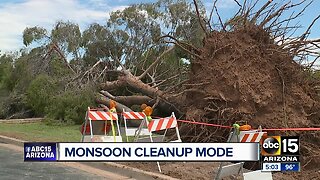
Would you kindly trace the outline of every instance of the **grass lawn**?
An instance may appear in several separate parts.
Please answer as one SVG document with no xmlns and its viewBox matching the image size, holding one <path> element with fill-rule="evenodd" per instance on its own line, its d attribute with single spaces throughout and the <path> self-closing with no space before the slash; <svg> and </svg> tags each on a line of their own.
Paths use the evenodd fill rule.
<svg viewBox="0 0 320 180">
<path fill-rule="evenodd" d="M 0 135 L 4 135 L 28 141 L 32 141 L 53 142 L 80 142 L 81 136 L 81 134 L 79 130 L 80 125 L 60 126 L 49 126 L 42 122 L 36 122 L 36 123 L 14 124 L 12 124 L 0 123 Z"/>
<path fill-rule="evenodd" d="M 41 142 L 80 142 L 82 136 L 79 129 L 81 125 L 74 125 L 56 126 L 48 125 L 43 122 L 36 122 L 34 123 L 25 123 L 21 124 L 21 123 L 14 124 L 0 123 L 0 135 L 3 135 L 20 139 L 28 141 Z M 127 142 L 126 135 L 122 131 L 122 136 L 123 142 Z M 135 137 L 129 136 L 128 138 L 129 142 L 133 142 Z M 150 136 L 139 136 L 142 137 L 148 138 Z M 109 135 L 112 136 L 111 132 Z"/>
</svg>

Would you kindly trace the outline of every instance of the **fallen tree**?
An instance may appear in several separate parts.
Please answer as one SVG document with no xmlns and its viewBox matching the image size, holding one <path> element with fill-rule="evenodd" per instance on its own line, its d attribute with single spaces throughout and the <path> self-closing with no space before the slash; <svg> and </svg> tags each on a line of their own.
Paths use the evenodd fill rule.
<svg viewBox="0 0 320 180">
<path fill-rule="evenodd" d="M 216 12 L 220 25 L 213 27 L 208 22 L 211 18 L 205 18 L 197 13 L 202 29 L 206 35 L 203 40 L 203 48 L 197 48 L 190 44 L 181 41 L 170 35 L 162 36 L 163 41 L 173 45 L 166 48 L 141 74 L 135 75 L 123 67 L 117 72 L 118 76 L 115 81 L 107 81 L 101 84 L 102 94 L 103 96 L 128 106 L 144 103 L 157 107 L 168 113 L 172 111 L 188 120 L 227 125 L 231 125 L 238 120 L 245 120 L 255 127 L 261 126 L 270 128 L 289 127 L 310 127 L 319 125 L 320 112 L 319 95 L 316 88 L 319 84 L 318 80 L 311 78 L 312 67 L 319 57 L 318 51 L 320 39 L 307 39 L 311 29 L 320 16 L 314 19 L 304 33 L 297 37 L 293 36 L 291 32 L 300 27 L 296 25 L 290 26 L 289 24 L 301 15 L 311 3 L 304 1 L 295 4 L 288 2 L 282 5 L 268 1 L 258 10 L 254 11 L 256 4 L 245 3 L 239 6 L 239 10 L 235 16 L 225 23 L 222 22 L 217 9 L 215 0 L 213 8 Z M 168 79 L 154 79 L 150 76 L 151 82 L 146 83 L 144 79 L 154 67 L 160 63 L 164 56 L 174 49 L 181 49 L 191 56 L 191 67 L 188 79 L 162 89 L 157 86 Z M 220 142 L 226 139 L 228 130 L 214 127 L 183 124 L 181 127 L 182 135 L 185 141 L 198 142 Z M 319 133 L 307 134 L 301 133 L 303 141 L 302 151 L 305 156 L 304 162 L 315 161 L 310 158 L 312 154 L 320 154 L 314 147 L 320 144 L 313 145 L 315 140 L 319 142 Z M 140 95 L 128 96 L 114 96 L 110 92 L 116 88 L 131 87 Z M 300 11 L 288 17 L 282 18 L 285 12 L 299 6 L 303 7 Z M 297 132 L 287 132 L 284 134 L 297 134 Z M 197 2 L 193 1 L 197 11 Z M 306 63 L 305 59 L 314 59 Z"/>
<path fill-rule="evenodd" d="M 179 114 L 183 113 L 169 100 L 172 95 L 170 94 L 166 94 L 166 92 L 156 87 L 160 84 L 164 82 L 165 80 L 158 82 L 160 83 L 150 82 L 154 85 L 149 85 L 143 82 L 142 80 L 152 69 L 155 66 L 161 61 L 163 56 L 173 50 L 175 46 L 171 46 L 160 55 L 142 74 L 138 76 L 134 76 L 131 72 L 123 67 L 122 66 L 123 70 L 118 70 L 117 74 L 119 74 L 116 81 L 109 81 L 101 83 L 100 87 L 104 90 L 99 93 L 107 98 L 111 99 L 128 106 L 146 104 L 156 107 L 157 106 L 167 112 L 175 111 Z M 124 96 L 115 96 L 108 92 L 122 87 L 130 87 L 144 95 Z"/>
</svg>

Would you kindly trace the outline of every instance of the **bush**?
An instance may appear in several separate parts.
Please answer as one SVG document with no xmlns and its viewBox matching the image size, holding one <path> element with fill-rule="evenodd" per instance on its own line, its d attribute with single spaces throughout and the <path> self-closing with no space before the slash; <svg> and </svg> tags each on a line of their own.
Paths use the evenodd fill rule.
<svg viewBox="0 0 320 180">
<path fill-rule="evenodd" d="M 31 82 L 27 90 L 27 94 L 26 99 L 27 99 L 27 103 L 35 113 L 37 116 L 41 116 L 45 115 L 45 111 L 49 104 L 51 104 L 51 101 L 53 98 L 57 93 L 57 88 L 53 79 L 46 75 L 39 75 Z"/>
<path fill-rule="evenodd" d="M 27 103 L 25 101 L 25 96 L 22 94 L 17 93 L 15 92 L 11 92 L 11 93 L 4 97 L 4 96 L 0 97 L 0 119 L 9 118 L 15 118 L 13 119 L 20 118 L 26 118 L 34 115 L 33 114 L 27 107 Z"/>
<path fill-rule="evenodd" d="M 0 56 L 0 89 L 4 89 L 12 91 L 15 85 L 15 81 L 12 77 L 13 71 L 13 57 L 12 57 L 9 55 L 4 55 Z"/>
<path fill-rule="evenodd" d="M 86 111 L 88 106 L 93 106 L 94 104 L 94 97 L 92 92 L 88 90 L 79 90 L 77 91 L 69 91 L 57 96 L 56 96 L 52 99 L 52 103 L 48 107 L 46 110 L 47 115 L 46 118 L 47 119 L 49 123 L 60 124 L 58 123 L 67 124 L 80 124 L 84 122 L 84 119 Z"/>
</svg>

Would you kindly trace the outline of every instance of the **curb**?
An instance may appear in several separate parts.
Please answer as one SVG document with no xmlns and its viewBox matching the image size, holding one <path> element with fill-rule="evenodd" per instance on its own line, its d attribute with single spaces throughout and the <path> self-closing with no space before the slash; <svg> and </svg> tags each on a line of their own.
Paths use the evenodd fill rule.
<svg viewBox="0 0 320 180">
<path fill-rule="evenodd" d="M 175 178 L 162 174 L 146 171 L 132 167 L 126 165 L 114 163 L 112 162 L 104 162 L 105 165 L 115 167 L 113 168 L 118 168 L 123 170 L 127 170 L 132 172 L 141 174 L 153 177 L 156 179 L 176 180 L 180 180 L 176 178 Z M 13 144 L 19 146 L 23 146 L 25 142 L 29 142 L 23 140 L 10 137 L 6 136 L 0 135 L 0 143 L 3 142 L 9 144 Z"/>
<path fill-rule="evenodd" d="M 44 120 L 44 118 L 29 118 L 25 119 L 0 119 L 0 123 L 4 123 L 9 124 L 15 123 L 16 125 L 16 123 L 20 124 L 27 123 L 31 123 L 40 122 Z"/>
<path fill-rule="evenodd" d="M 19 146 L 23 146 L 25 142 L 28 142 L 23 140 L 22 140 L 6 136 L 0 135 L 0 142 L 3 142 L 9 144 L 13 144 Z"/>
<path fill-rule="evenodd" d="M 124 165 L 111 162 L 105 162 L 104 164 L 112 166 L 118 168 L 127 169 L 127 170 L 142 174 L 154 177 L 158 179 L 159 177 L 159 179 L 174 180 L 179 180 L 179 179 L 171 177 L 172 176 L 169 176 L 162 174 L 146 171 L 132 167 Z"/>
</svg>

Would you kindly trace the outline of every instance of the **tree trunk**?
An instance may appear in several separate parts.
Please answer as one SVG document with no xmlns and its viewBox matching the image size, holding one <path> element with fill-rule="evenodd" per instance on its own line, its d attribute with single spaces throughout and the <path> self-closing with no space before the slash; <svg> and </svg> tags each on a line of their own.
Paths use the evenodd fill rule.
<svg viewBox="0 0 320 180">
<path fill-rule="evenodd" d="M 99 93 L 96 97 L 96 102 L 100 104 L 105 104 L 103 105 L 109 106 L 109 104 L 111 100 L 111 99 L 100 94 Z M 132 110 L 126 106 L 118 102 L 117 101 L 116 108 L 117 112 L 119 113 L 118 115 L 120 118 L 120 114 L 124 111 L 122 110 L 129 112 L 134 111 Z M 129 127 L 138 127 L 140 125 L 141 121 L 139 121 L 130 120 L 126 122 Z M 121 117 L 120 121 L 123 125 L 123 120 Z"/>
<path fill-rule="evenodd" d="M 155 100 L 147 96 L 138 96 L 140 95 L 132 96 L 114 96 L 109 93 L 106 91 L 100 91 L 101 94 L 120 103 L 125 104 L 125 105 L 131 107 L 129 106 L 135 105 L 148 104 L 146 105 L 152 106 L 155 102 Z"/>
</svg>

